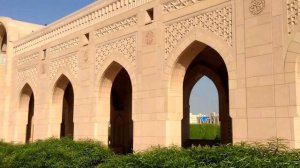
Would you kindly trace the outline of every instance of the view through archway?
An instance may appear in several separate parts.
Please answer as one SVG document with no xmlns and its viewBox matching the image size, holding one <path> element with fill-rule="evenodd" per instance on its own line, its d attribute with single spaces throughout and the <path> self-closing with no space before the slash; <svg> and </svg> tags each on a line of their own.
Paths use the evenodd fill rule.
<svg viewBox="0 0 300 168">
<path fill-rule="evenodd" d="M 226 65 L 220 55 L 213 49 L 208 46 L 200 52 L 193 60 L 187 68 L 184 78 L 183 87 L 183 108 L 182 131 L 182 146 L 187 147 L 193 145 L 214 145 L 222 143 L 224 144 L 232 142 L 231 124 L 231 119 L 229 115 L 229 100 L 228 77 Z M 209 97 L 217 91 L 217 95 L 215 99 L 214 108 L 217 110 L 205 111 L 200 111 L 202 110 L 193 108 L 191 112 L 190 99 L 194 86 L 202 80 L 211 81 L 210 85 L 216 87 L 215 91 L 207 92 Z M 212 106 L 207 103 L 208 97 L 203 101 L 199 100 L 193 104 L 198 104 L 205 107 Z M 204 94 L 204 92 L 198 94 Z"/>
</svg>

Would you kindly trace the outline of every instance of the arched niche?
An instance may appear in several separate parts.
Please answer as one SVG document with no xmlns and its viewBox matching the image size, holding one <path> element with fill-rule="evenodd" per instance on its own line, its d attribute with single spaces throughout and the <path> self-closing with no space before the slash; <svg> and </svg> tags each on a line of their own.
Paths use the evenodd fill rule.
<svg viewBox="0 0 300 168">
<path fill-rule="evenodd" d="M 104 72 L 100 86 L 100 93 L 99 108 L 101 111 L 101 117 L 103 122 L 108 122 L 107 134 L 106 134 L 109 146 L 114 152 L 119 153 L 128 153 L 132 152 L 133 146 L 133 131 L 132 108 L 132 84 L 130 76 L 126 70 L 123 66 L 116 62 L 112 62 Z M 101 124 L 105 127 L 105 123 Z"/>
<path fill-rule="evenodd" d="M 35 103 L 33 90 L 29 84 L 25 84 L 25 85 L 22 89 L 20 94 L 19 105 L 16 117 L 16 122 L 15 133 L 16 135 L 15 140 L 18 141 L 23 142 L 25 141 L 26 143 L 32 141 L 34 137 L 34 109 Z"/>
<path fill-rule="evenodd" d="M 56 82 L 54 88 L 53 92 L 52 105 L 52 109 L 50 117 L 51 121 L 49 122 L 54 122 L 52 126 L 53 127 L 52 134 L 61 137 L 66 137 L 73 138 L 74 136 L 74 123 L 73 119 L 74 113 L 74 93 L 73 86 L 69 79 L 64 75 L 61 75 Z"/>
</svg>

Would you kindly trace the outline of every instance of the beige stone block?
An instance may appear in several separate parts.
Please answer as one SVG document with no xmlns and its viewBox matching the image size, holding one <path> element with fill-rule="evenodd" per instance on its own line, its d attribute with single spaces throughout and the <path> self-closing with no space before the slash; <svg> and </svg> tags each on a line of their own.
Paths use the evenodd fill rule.
<svg viewBox="0 0 300 168">
<path fill-rule="evenodd" d="M 294 130 L 293 128 L 294 132 L 294 140 L 296 141 L 300 141 L 300 131 L 299 133 L 298 128 L 300 128 L 300 119 L 298 116 L 297 118 L 293 118 L 293 122 L 294 126 L 293 124 Z"/>
<path fill-rule="evenodd" d="M 270 53 L 269 55 L 258 56 L 256 57 L 246 58 L 246 76 L 249 77 L 260 76 L 265 75 L 269 75 L 273 74 L 273 57 Z"/>
<path fill-rule="evenodd" d="M 280 15 L 278 16 L 274 16 L 272 20 L 273 21 L 272 26 L 272 30 L 273 36 L 272 34 L 273 40 L 272 38 L 273 43 L 273 47 L 283 46 L 282 45 L 283 41 L 282 37 L 284 33 L 283 34 L 282 25 L 282 16 Z"/>
<path fill-rule="evenodd" d="M 290 102 L 289 97 L 290 99 L 290 97 L 289 93 L 290 89 L 288 84 L 284 84 L 286 85 L 275 85 L 275 105 L 278 106 L 288 106 Z"/>
<path fill-rule="evenodd" d="M 272 16 L 282 15 L 281 14 L 283 13 L 283 9 L 284 1 L 280 0 L 272 0 Z"/>
<path fill-rule="evenodd" d="M 273 49 L 272 43 L 269 43 L 265 44 L 256 46 L 248 47 L 246 49 L 246 57 L 250 57 L 259 56 L 263 55 L 270 54 L 272 53 Z"/>
<path fill-rule="evenodd" d="M 244 25 L 239 25 L 241 26 L 236 27 L 236 46 L 237 54 L 244 53 L 245 51 L 245 30 Z"/>
<path fill-rule="evenodd" d="M 289 97 L 289 105 L 297 105 L 298 101 L 299 102 L 297 94 L 298 96 L 300 92 L 299 89 L 296 88 L 296 84 L 289 84 L 289 94 L 290 92 Z"/>
<path fill-rule="evenodd" d="M 236 24 L 239 25 L 244 24 L 244 1 L 235 1 L 236 11 Z"/>
<path fill-rule="evenodd" d="M 276 118 L 276 121 L 277 125 L 276 123 L 277 133 L 277 137 L 280 138 L 287 140 L 291 140 L 292 136 L 291 119 L 289 118 Z"/>
<path fill-rule="evenodd" d="M 287 106 L 282 106 L 280 107 L 276 107 L 275 109 L 276 113 L 276 117 L 281 118 L 286 118 L 290 116 L 289 113 L 289 107 Z"/>
<path fill-rule="evenodd" d="M 247 91 L 247 106 L 250 107 L 267 107 L 274 106 L 275 100 L 274 90 L 274 86 L 261 86 L 263 87 L 258 87 L 248 88 Z"/>
<path fill-rule="evenodd" d="M 296 74 L 294 73 L 285 73 L 285 83 L 294 83 L 296 79 Z"/>
<path fill-rule="evenodd" d="M 258 118 L 256 119 L 248 119 L 248 138 L 254 140 L 264 140 L 276 137 L 276 131 L 277 133 L 276 126 L 276 119 L 274 118 Z"/>
<path fill-rule="evenodd" d="M 248 118 L 274 118 L 276 116 L 275 113 L 275 107 L 266 107 L 262 108 L 248 108 L 247 111 Z"/>
<path fill-rule="evenodd" d="M 245 33 L 246 47 L 250 47 L 267 44 L 272 42 L 272 33 L 269 31 L 265 31 L 267 30 L 271 30 L 272 26 L 270 23 L 266 23 L 268 24 L 261 25 L 254 27 L 252 27 L 248 29 L 246 29 Z M 257 38 L 258 37 L 260 38 Z"/>
<path fill-rule="evenodd" d="M 285 59 L 286 57 L 284 53 L 283 54 L 283 50 L 282 47 L 277 47 L 279 48 L 275 48 L 273 49 L 274 61 L 274 73 L 284 73 Z"/>
<path fill-rule="evenodd" d="M 245 108 L 246 106 L 246 89 L 244 88 L 242 89 L 235 89 L 230 91 L 230 107 L 233 108 Z"/>
<path fill-rule="evenodd" d="M 237 57 L 237 77 L 240 78 L 244 78 L 246 75 L 245 76 L 246 70 L 245 55 L 243 54 L 238 54 Z"/>
<path fill-rule="evenodd" d="M 247 139 L 248 135 L 247 134 L 248 130 L 247 119 L 234 119 L 232 125 L 233 123 L 233 138 L 236 139 Z"/>
<path fill-rule="evenodd" d="M 265 24 L 271 22 L 272 18 L 269 13 L 263 13 L 254 17 L 247 18 L 245 21 L 245 28 L 248 29 L 249 29 L 256 26 Z"/>
<path fill-rule="evenodd" d="M 266 86 L 273 85 L 274 83 L 274 76 L 272 75 L 267 75 L 267 76 L 251 77 L 246 79 L 247 83 L 246 82 L 247 86 L 248 87 L 264 86 Z"/>
</svg>

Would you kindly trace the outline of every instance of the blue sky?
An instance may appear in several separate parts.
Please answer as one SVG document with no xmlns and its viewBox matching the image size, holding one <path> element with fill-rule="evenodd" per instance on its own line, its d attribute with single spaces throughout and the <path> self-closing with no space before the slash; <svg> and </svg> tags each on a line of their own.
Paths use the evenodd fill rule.
<svg viewBox="0 0 300 168">
<path fill-rule="evenodd" d="M 0 16 L 5 16 L 10 17 L 14 19 L 33 23 L 42 24 L 49 24 L 77 10 L 95 1 L 96 0 L 0 0 Z M 190 111 L 196 114 L 200 112 L 205 114 L 212 112 L 218 112 L 218 98 L 217 91 L 213 83 L 207 77 L 203 77 L 194 87 L 191 94 L 190 103 Z"/>
<path fill-rule="evenodd" d="M 91 3 L 96 1 L 94 0 L 0 0 L 0 16 L 6 16 L 18 20 L 30 22 L 45 25 L 43 24 L 48 24 L 53 22 Z"/>
</svg>

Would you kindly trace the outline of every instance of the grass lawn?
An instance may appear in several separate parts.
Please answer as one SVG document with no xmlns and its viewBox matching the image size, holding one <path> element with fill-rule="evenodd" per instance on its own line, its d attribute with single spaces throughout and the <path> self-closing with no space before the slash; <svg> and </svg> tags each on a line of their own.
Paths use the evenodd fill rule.
<svg viewBox="0 0 300 168">
<path fill-rule="evenodd" d="M 190 139 L 194 139 L 211 140 L 220 140 L 220 125 L 210 124 L 190 124 Z"/>
</svg>

